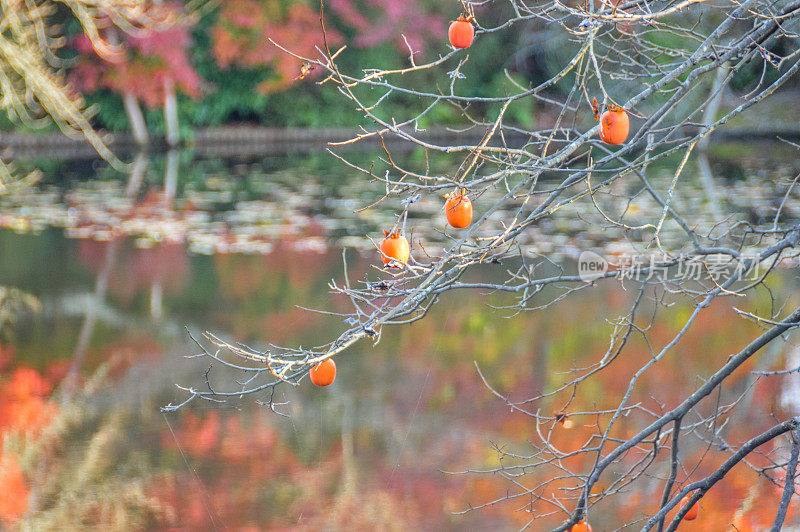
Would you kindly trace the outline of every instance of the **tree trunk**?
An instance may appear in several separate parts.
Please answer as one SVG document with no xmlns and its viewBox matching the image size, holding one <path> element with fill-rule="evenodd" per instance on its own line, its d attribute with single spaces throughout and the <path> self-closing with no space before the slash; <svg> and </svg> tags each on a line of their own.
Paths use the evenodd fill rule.
<svg viewBox="0 0 800 532">
<path fill-rule="evenodd" d="M 164 205 L 167 209 L 172 210 L 173 202 L 177 192 L 178 182 L 179 158 L 179 153 L 175 150 L 168 150 L 166 157 L 166 164 L 164 182 L 164 190 L 163 197 Z"/>
<path fill-rule="evenodd" d="M 165 97 L 164 102 L 164 106 L 166 142 L 171 148 L 177 145 L 179 138 L 178 123 L 177 102 L 173 79 L 167 78 L 164 82 Z"/>
<path fill-rule="evenodd" d="M 123 97 L 125 110 L 129 120 L 135 141 L 141 146 L 149 144 L 149 137 L 144 117 L 135 96 L 129 92 L 125 92 Z"/>
</svg>

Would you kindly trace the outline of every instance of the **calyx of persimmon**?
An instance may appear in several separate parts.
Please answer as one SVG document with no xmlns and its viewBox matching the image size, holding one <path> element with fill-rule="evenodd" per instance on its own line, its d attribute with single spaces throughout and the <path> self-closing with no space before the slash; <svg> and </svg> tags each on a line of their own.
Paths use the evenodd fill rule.
<svg viewBox="0 0 800 532">
<path fill-rule="evenodd" d="M 467 191 L 466 187 L 456 191 L 444 194 L 443 195 L 444 198 L 448 199 L 452 197 L 463 197 L 467 195 Z"/>
<path fill-rule="evenodd" d="M 595 121 L 600 121 L 600 115 L 601 115 L 598 102 L 596 98 L 592 98 L 592 109 Z M 619 112 L 624 110 L 623 108 L 613 104 L 605 106 L 607 110 L 613 112 Z"/>
</svg>

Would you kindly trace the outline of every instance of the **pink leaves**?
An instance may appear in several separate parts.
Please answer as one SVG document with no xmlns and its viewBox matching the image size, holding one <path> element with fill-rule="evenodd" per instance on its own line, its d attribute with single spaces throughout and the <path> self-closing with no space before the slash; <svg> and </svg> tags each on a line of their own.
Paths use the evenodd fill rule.
<svg viewBox="0 0 800 532">
<path fill-rule="evenodd" d="M 440 16 L 429 13 L 419 0 L 409 0 L 402 2 L 391 0 L 366 0 L 361 10 L 350 0 L 335 0 L 331 2 L 331 9 L 336 12 L 341 19 L 359 32 L 355 40 L 356 46 L 369 47 L 391 41 L 400 52 L 405 53 L 409 50 L 403 39 L 403 34 L 415 52 L 423 51 L 427 42 L 440 41 L 445 32 L 445 22 Z M 368 18 L 362 15 L 362 10 L 374 14 Z"/>
<path fill-rule="evenodd" d="M 286 7 L 284 3 L 275 1 L 229 0 L 222 5 L 217 22 L 212 30 L 214 55 L 221 69 L 236 65 L 247 67 L 268 66 L 274 69 L 274 76 L 258 85 L 261 92 L 272 92 L 285 89 L 298 77 L 302 62 L 271 43 L 270 39 L 295 54 L 309 58 L 319 57 L 318 47 L 323 45 L 322 34 L 318 10 L 297 1 Z M 428 41 L 440 42 L 446 31 L 445 21 L 439 16 L 428 13 L 420 0 L 366 0 L 360 3 L 349 0 L 330 0 L 328 13 L 336 16 L 328 18 L 327 39 L 330 46 L 344 42 L 344 36 L 333 28 L 334 23 L 357 30 L 353 45 L 366 48 L 389 42 L 403 55 L 409 53 L 403 34 L 415 52 L 422 51 Z"/>
<path fill-rule="evenodd" d="M 299 74 L 302 61 L 285 52 L 270 42 L 270 40 L 298 55 L 311 58 L 318 57 L 317 47 L 324 46 L 318 12 L 301 3 L 294 3 L 287 8 L 282 8 L 278 2 L 259 2 L 252 0 L 232 0 L 222 5 L 217 22 L 212 32 L 214 42 L 213 53 L 220 67 L 225 68 L 235 65 L 247 67 L 268 66 L 273 67 L 275 75 L 259 84 L 257 89 L 263 92 L 273 92 L 287 88 Z M 341 34 L 329 28 L 327 35 L 328 43 L 334 45 L 342 42 Z"/>
<path fill-rule="evenodd" d="M 189 60 L 188 51 L 192 43 L 189 24 L 181 21 L 189 20 L 180 3 L 171 3 L 158 7 L 169 12 L 171 21 L 161 29 L 145 32 L 139 35 L 120 34 L 113 36 L 125 43 L 125 54 L 117 61 L 110 62 L 99 57 L 86 37 L 78 37 L 72 46 L 84 56 L 70 74 L 70 80 L 78 90 L 87 92 L 103 88 L 120 93 L 130 93 L 151 108 L 163 105 L 165 94 L 165 85 L 173 84 L 176 89 L 194 98 L 199 96 L 202 81 Z"/>
</svg>

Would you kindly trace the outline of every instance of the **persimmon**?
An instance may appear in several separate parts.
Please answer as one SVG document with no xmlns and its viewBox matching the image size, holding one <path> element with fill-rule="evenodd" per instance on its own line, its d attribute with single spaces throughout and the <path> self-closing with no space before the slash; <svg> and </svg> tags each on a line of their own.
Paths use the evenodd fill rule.
<svg viewBox="0 0 800 532">
<path fill-rule="evenodd" d="M 475 31 L 472 22 L 473 18 L 461 14 L 457 20 L 451 22 L 448 32 L 449 40 L 452 46 L 459 49 L 469 48 L 473 42 Z"/>
<path fill-rule="evenodd" d="M 336 363 L 330 358 L 320 362 L 309 371 L 310 380 L 314 384 L 322 387 L 327 386 L 334 382 L 336 374 Z"/>
<path fill-rule="evenodd" d="M 592 98 L 592 108 L 595 119 L 600 122 L 599 134 L 601 139 L 608 144 L 615 145 L 622 144 L 628 137 L 630 126 L 628 114 L 624 109 L 616 106 L 609 106 L 607 110 L 601 114 L 599 112 L 599 106 L 596 98 Z"/>
<path fill-rule="evenodd" d="M 698 517 L 699 511 L 698 503 L 695 503 L 684 516 L 683 519 L 687 521 L 692 521 Z M 685 506 L 689 501 L 692 495 L 688 494 L 684 496 L 680 503 L 680 507 Z"/>
<path fill-rule="evenodd" d="M 576 524 L 571 527 L 570 532 L 592 532 L 592 527 L 586 521 L 582 520 Z"/>
<path fill-rule="evenodd" d="M 448 195 L 448 198 L 445 204 L 445 211 L 447 220 L 450 225 L 456 228 L 465 228 L 471 224 L 473 217 L 473 209 L 471 201 L 466 194 L 466 190 L 462 190 L 461 192 Z"/>
<path fill-rule="evenodd" d="M 408 240 L 403 236 L 396 232 L 392 234 L 385 230 L 385 237 L 380 246 L 380 250 L 382 254 L 382 259 L 384 264 L 388 264 L 394 260 L 402 264 L 407 263 L 410 255 L 410 246 Z"/>
<path fill-rule="evenodd" d="M 562 425 L 566 429 L 571 429 L 574 425 L 573 421 L 569 417 L 567 414 L 562 413 L 558 413 L 555 417 L 556 422 Z"/>
</svg>

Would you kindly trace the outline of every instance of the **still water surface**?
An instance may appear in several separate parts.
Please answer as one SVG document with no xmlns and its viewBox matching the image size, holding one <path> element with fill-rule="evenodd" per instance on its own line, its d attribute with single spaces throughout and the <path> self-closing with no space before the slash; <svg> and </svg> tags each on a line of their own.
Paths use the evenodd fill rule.
<svg viewBox="0 0 800 532">
<path fill-rule="evenodd" d="M 360 344 L 337 359 L 338 377 L 330 388 L 281 387 L 273 398 L 279 415 L 256 403 L 271 397 L 248 397 L 223 404 L 194 402 L 175 413 L 161 414 L 160 407 L 184 397 L 174 385 L 203 386 L 207 361 L 185 357 L 198 352 L 186 333 L 207 331 L 249 344 L 317 345 L 340 334 L 341 319 L 298 309 L 347 310 L 347 303 L 329 295 L 328 281 L 342 278 L 344 248 L 351 279 L 375 275 L 375 256 L 368 238 L 394 222 L 391 208 L 353 213 L 381 195 L 324 157 L 274 158 L 262 161 L 195 161 L 186 153 L 140 160 L 128 177 L 92 164 L 53 164 L 38 184 L 0 200 L 0 285 L 21 292 L 5 292 L 8 301 L 32 296 L 14 323 L 0 322 L 0 431 L 3 435 L 2 472 L 7 481 L 0 518 L 10 529 L 181 529 L 185 530 L 338 529 L 516 529 L 530 520 L 525 501 L 497 504 L 483 511 L 461 512 L 513 492 L 515 485 L 498 475 L 455 472 L 498 467 L 494 444 L 530 452 L 536 429 L 529 418 L 511 412 L 483 386 L 475 364 L 498 391 L 518 401 L 556 385 L 571 368 L 586 366 L 606 349 L 610 319 L 626 311 L 631 295 L 614 284 L 579 293 L 550 310 L 513 316 L 486 305 L 504 301 L 476 293 L 454 294 L 436 306 L 427 319 L 412 326 L 386 330 L 379 345 Z M 727 355 L 745 344 L 758 329 L 745 324 L 733 328 L 730 307 L 712 307 L 681 347 L 684 360 L 668 360 L 654 371 L 646 396 L 667 405 L 674 403 Z M 681 201 L 718 202 L 729 212 L 753 219 L 768 217 L 797 161 L 787 158 L 767 165 L 753 161 L 737 164 L 712 199 L 703 194 L 703 183 L 691 180 Z M 722 530 L 737 518 L 741 530 L 756 530 L 771 519 L 777 495 L 744 468 L 704 501 L 705 522 L 685 530 Z M 752 384 L 756 393 L 737 421 L 757 428 L 798 408 L 792 377 L 762 385 L 744 371 L 734 382 L 733 395 Z M 620 245 L 613 235 L 578 233 L 575 215 L 564 208 L 549 226 L 535 228 L 526 245 L 536 252 L 567 255 L 588 245 Z M 656 480 L 644 491 L 598 507 L 592 518 L 595 530 L 611 530 L 642 515 L 660 491 Z M 619 391 L 648 351 L 634 345 L 611 380 L 582 390 L 575 407 L 599 408 Z M 434 199 L 425 199 L 410 215 L 417 235 L 434 248 L 446 241 L 442 212 Z M 667 340 L 689 308 L 679 305 L 658 315 L 652 337 Z M 757 368 L 783 367 L 797 353 L 784 346 L 757 362 Z M 237 376 L 213 373 L 214 385 L 231 385 Z M 795 271 L 781 272 L 779 282 L 798 287 Z M 580 434 L 579 429 L 556 440 L 567 446 Z M 786 205 L 787 217 L 800 214 L 794 199 Z M 540 529 L 561 519 L 557 511 Z"/>
</svg>

